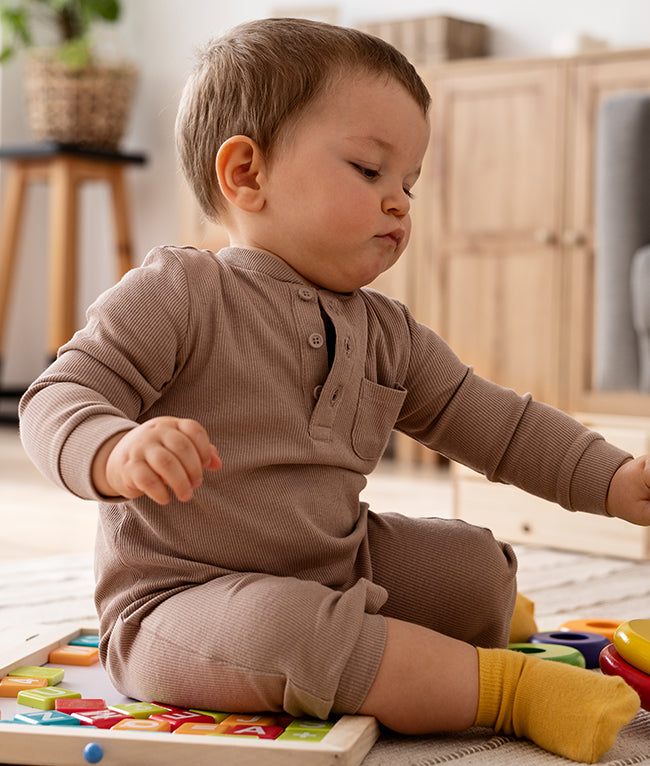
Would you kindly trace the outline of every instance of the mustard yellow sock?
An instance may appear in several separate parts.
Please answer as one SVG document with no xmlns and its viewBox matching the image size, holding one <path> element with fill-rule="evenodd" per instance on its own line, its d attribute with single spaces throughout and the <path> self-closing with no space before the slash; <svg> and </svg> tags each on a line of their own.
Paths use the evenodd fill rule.
<svg viewBox="0 0 650 766">
<path fill-rule="evenodd" d="M 593 763 L 612 747 L 620 729 L 633 718 L 640 706 L 639 696 L 620 678 L 601 674 L 562 663 L 537 658 L 517 651 L 478 648 L 479 664 L 479 702 L 475 725 L 492 727 L 496 732 L 529 739 L 546 750 L 577 761 Z"/>
<path fill-rule="evenodd" d="M 520 643 L 527 642 L 531 635 L 537 632 L 537 625 L 534 618 L 534 611 L 535 607 L 533 602 L 521 593 L 517 593 L 516 601 L 511 622 L 509 643 Z"/>
</svg>

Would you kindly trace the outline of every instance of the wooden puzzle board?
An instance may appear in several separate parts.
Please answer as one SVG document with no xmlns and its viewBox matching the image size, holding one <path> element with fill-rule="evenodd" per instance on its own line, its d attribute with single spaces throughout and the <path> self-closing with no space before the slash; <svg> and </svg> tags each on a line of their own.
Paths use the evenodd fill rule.
<svg viewBox="0 0 650 766">
<path fill-rule="evenodd" d="M 31 726 L 23 724 L 0 723 L 0 760 L 2 764 L 22 764 L 26 766 L 88 766 L 82 751 L 90 743 L 98 743 L 104 752 L 99 766 L 141 766 L 146 763 L 161 766 L 176 766 L 180 763 L 202 766 L 322 766 L 330 764 L 341 766 L 359 766 L 379 735 L 379 728 L 375 718 L 364 716 L 342 716 L 321 742 L 296 742 L 239 738 L 103 730 L 84 727 Z M 0 678 L 21 665 L 46 665 L 50 651 L 82 635 L 97 634 L 96 629 L 83 627 L 64 634 L 56 633 L 36 635 L 23 645 L 0 655 Z M 106 699 L 109 705 L 130 701 L 114 689 L 98 662 L 91 667 L 65 666 L 64 688 L 79 691 L 85 697 Z M 18 710 L 25 712 L 35 710 L 18 704 L 14 698 L 0 698 L 0 718 L 4 721 L 12 719 Z"/>
</svg>

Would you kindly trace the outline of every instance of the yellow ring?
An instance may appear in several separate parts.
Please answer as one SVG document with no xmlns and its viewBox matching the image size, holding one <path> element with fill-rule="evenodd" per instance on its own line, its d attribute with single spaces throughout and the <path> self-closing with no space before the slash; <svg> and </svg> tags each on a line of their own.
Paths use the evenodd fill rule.
<svg viewBox="0 0 650 766">
<path fill-rule="evenodd" d="M 613 642 L 616 649 L 624 660 L 642 672 L 650 675 L 650 619 L 637 619 L 622 623 L 615 632 Z"/>
</svg>

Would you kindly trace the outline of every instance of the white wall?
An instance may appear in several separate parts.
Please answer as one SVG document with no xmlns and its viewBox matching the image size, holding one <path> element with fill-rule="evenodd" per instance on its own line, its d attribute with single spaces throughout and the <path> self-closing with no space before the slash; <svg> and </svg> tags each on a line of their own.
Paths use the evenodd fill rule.
<svg viewBox="0 0 650 766">
<path fill-rule="evenodd" d="M 296 2 L 275 0 L 123 0 L 124 16 L 118 27 L 105 30 L 103 45 L 125 52 L 140 68 L 140 81 L 133 117 L 124 144 L 125 148 L 146 151 L 151 159 L 147 167 L 129 170 L 135 248 L 138 262 L 156 244 L 180 241 L 179 180 L 173 150 L 173 126 L 177 101 L 196 46 L 240 21 L 307 7 L 318 17 L 324 0 Z M 621 0 L 605 2 L 590 0 L 547 0 L 543 3 L 530 3 L 519 0 L 449 0 L 445 3 L 428 0 L 401 0 L 400 16 L 444 14 L 485 22 L 491 27 L 491 54 L 503 56 L 551 55 L 559 39 L 579 32 L 606 39 L 613 47 L 650 46 L 650 3 L 646 0 Z M 47 191 L 38 189 L 32 194 L 5 348 L 5 383 L 27 382 L 39 373 L 44 359 L 45 283 L 47 264 L 46 215 Z M 79 322 L 83 322 L 83 308 L 114 280 L 110 203 L 103 188 L 89 188 L 84 195 L 84 226 L 81 240 L 82 276 L 79 300 Z M 0 71 L 0 143 L 13 144 L 28 141 L 20 97 L 21 69 L 16 63 Z M 397 14 L 393 0 L 341 0 L 336 6 L 338 23 L 350 24 L 377 19 L 395 19 Z"/>
</svg>

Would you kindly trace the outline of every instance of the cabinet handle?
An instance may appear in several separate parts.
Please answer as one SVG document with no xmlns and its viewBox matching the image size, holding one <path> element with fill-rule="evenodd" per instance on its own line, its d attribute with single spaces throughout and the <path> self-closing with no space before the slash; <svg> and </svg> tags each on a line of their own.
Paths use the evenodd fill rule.
<svg viewBox="0 0 650 766">
<path fill-rule="evenodd" d="M 586 238 L 583 232 L 577 230 L 573 230 L 569 229 L 563 235 L 562 239 L 564 245 L 569 246 L 580 246 L 586 243 Z"/>
<path fill-rule="evenodd" d="M 534 232 L 533 236 L 536 243 L 543 245 L 551 245 L 555 243 L 556 237 L 555 233 L 552 229 L 545 227 L 538 227 Z"/>
</svg>

